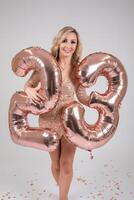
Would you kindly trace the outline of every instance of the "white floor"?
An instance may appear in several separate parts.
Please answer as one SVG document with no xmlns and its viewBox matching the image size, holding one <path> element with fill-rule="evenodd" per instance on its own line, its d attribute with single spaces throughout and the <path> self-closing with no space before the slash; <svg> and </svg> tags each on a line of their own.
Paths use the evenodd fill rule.
<svg viewBox="0 0 134 200">
<path fill-rule="evenodd" d="M 123 155 L 119 153 L 115 154 L 112 153 L 113 141 L 106 145 L 106 146 L 96 150 L 93 152 L 94 158 L 91 160 L 88 152 L 84 150 L 78 149 L 75 156 L 74 167 L 74 174 L 69 195 L 69 200 L 134 200 L 134 184 L 133 163 L 127 163 L 127 158 L 129 162 L 131 160 L 127 153 Z M 26 148 L 15 144 L 11 142 L 7 150 L 0 154 L 2 159 L 0 170 L 0 200 L 51 200 L 58 200 L 58 189 L 51 174 L 50 167 L 50 161 L 48 153 L 34 149 L 30 148 Z M 10 152 L 10 146 L 12 150 Z"/>
</svg>

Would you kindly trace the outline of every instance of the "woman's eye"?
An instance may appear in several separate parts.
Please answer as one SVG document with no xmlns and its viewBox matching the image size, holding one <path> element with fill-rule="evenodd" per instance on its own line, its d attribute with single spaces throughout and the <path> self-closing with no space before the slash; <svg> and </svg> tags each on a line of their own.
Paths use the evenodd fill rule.
<svg viewBox="0 0 134 200">
<path fill-rule="evenodd" d="M 65 39 L 61 42 L 64 43 L 68 42 L 67 41 L 67 39 Z"/>
<path fill-rule="evenodd" d="M 72 45 L 73 44 L 77 43 L 75 41 L 71 41 Z"/>
<path fill-rule="evenodd" d="M 63 42 L 61 43 L 65 43 L 69 42 L 67 39 L 65 39 L 61 41 Z M 77 42 L 73 40 L 71 41 L 70 42 L 71 44 L 75 44 Z"/>
</svg>

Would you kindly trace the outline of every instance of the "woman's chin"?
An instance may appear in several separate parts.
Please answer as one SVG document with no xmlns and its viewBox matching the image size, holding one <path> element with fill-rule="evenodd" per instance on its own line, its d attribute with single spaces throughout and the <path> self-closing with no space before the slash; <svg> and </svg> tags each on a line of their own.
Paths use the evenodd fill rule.
<svg viewBox="0 0 134 200">
<path fill-rule="evenodd" d="M 63 52 L 62 57 L 71 57 L 72 55 L 72 53 L 64 53 Z"/>
</svg>

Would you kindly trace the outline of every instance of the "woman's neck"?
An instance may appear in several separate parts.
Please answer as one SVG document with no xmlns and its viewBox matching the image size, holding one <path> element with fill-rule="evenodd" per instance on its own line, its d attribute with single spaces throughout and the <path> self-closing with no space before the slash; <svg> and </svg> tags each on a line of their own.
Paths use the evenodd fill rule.
<svg viewBox="0 0 134 200">
<path fill-rule="evenodd" d="M 69 71 L 71 67 L 71 60 L 68 56 L 67 58 L 63 57 L 65 58 L 59 58 L 59 61 L 58 62 L 62 70 Z"/>
</svg>

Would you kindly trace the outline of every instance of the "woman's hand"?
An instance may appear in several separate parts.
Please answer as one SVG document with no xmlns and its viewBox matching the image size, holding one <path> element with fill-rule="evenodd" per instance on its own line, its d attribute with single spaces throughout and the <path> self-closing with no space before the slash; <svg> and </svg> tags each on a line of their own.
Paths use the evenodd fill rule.
<svg viewBox="0 0 134 200">
<path fill-rule="evenodd" d="M 27 95 L 31 101 L 31 103 L 33 103 L 35 105 L 40 103 L 45 100 L 45 97 L 41 96 L 43 95 L 38 94 L 38 92 L 40 88 L 40 84 L 38 84 L 38 86 L 34 88 L 32 87 L 26 86 L 25 89 L 24 89 Z"/>
</svg>

